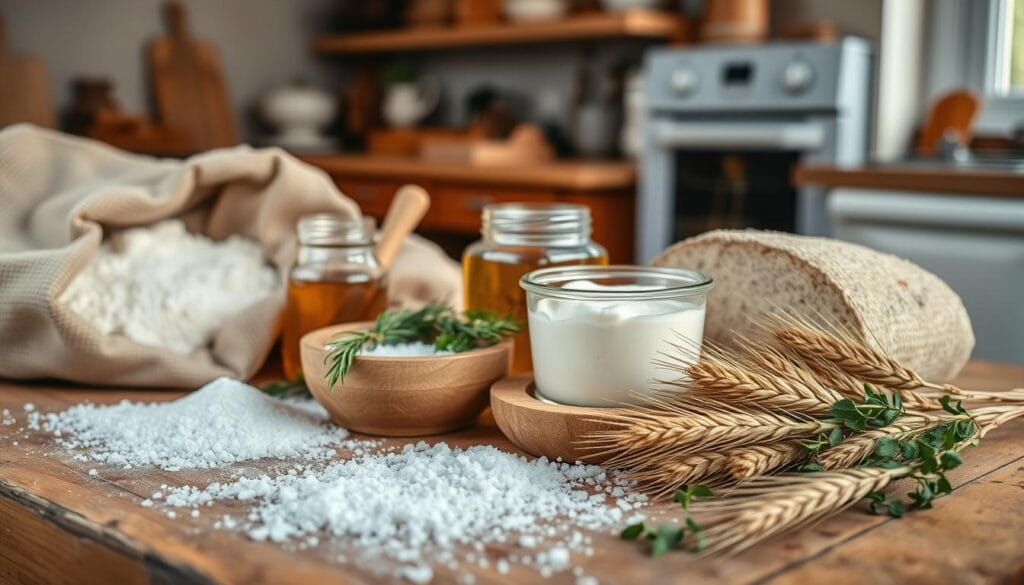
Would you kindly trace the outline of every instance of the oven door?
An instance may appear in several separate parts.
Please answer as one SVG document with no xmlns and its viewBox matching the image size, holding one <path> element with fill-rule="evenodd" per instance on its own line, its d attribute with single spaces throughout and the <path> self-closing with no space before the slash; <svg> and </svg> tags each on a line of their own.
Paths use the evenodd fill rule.
<svg viewBox="0 0 1024 585">
<path fill-rule="evenodd" d="M 648 124 L 643 158 L 641 163 L 636 232 L 637 259 L 648 262 L 670 243 L 702 231 L 722 227 L 752 227 L 793 231 L 803 208 L 791 178 L 792 167 L 799 161 L 827 156 L 830 128 L 826 122 L 814 119 L 721 121 L 717 120 L 697 121 L 655 118 Z"/>
</svg>

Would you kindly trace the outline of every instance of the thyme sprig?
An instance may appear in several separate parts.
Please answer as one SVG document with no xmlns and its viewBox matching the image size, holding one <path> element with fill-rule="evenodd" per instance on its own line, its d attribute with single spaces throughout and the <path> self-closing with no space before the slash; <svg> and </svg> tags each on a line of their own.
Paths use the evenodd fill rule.
<svg viewBox="0 0 1024 585">
<path fill-rule="evenodd" d="M 646 539 L 651 542 L 650 555 L 659 556 L 678 546 L 683 543 L 688 529 L 693 538 L 691 548 L 698 553 L 706 547 L 703 527 L 689 514 L 690 505 L 698 498 L 713 497 L 713 491 L 705 485 L 695 484 L 675 490 L 673 499 L 686 512 L 685 526 L 674 526 L 670 524 L 662 524 L 656 527 L 642 521 L 628 526 L 622 530 L 620 537 L 624 540 Z"/>
<path fill-rule="evenodd" d="M 430 304 L 418 310 L 406 310 L 388 311 L 380 314 L 371 328 L 363 331 L 346 331 L 327 343 L 328 352 L 324 359 L 329 366 L 326 376 L 329 390 L 333 390 L 336 384 L 343 382 L 359 353 L 377 346 L 419 341 L 433 344 L 438 351 L 464 352 L 476 348 L 490 346 L 519 331 L 520 327 L 517 321 L 507 317 L 500 317 L 490 311 L 470 310 L 460 314 L 450 307 L 438 304 Z"/>
</svg>

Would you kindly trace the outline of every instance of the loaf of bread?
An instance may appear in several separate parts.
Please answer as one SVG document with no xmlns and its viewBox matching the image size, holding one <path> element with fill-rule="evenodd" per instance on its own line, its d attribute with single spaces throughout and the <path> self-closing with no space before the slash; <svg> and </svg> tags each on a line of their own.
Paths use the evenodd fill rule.
<svg viewBox="0 0 1024 585">
<path fill-rule="evenodd" d="M 968 360 L 975 340 L 967 312 L 959 296 L 936 276 L 906 260 L 851 243 L 830 239 L 752 230 L 716 230 L 685 240 L 668 248 L 652 262 L 656 265 L 695 269 L 710 274 L 716 283 L 709 297 L 705 336 L 728 344 L 736 332 L 749 331 L 752 320 L 781 308 L 804 316 L 829 320 L 861 336 L 870 346 L 883 351 L 931 381 L 944 382 L 956 375 Z"/>
</svg>

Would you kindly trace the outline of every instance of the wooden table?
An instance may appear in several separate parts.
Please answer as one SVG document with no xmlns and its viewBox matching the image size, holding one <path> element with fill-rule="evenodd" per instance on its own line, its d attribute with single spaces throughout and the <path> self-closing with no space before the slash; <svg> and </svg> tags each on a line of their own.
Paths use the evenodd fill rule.
<svg viewBox="0 0 1024 585">
<path fill-rule="evenodd" d="M 175 399 L 181 393 L 102 390 L 45 384 L 27 385 L 0 382 L 0 409 L 10 409 L 18 422 L 0 428 L 0 583 L 130 584 L 135 583 L 260 584 L 379 583 L 370 570 L 331 560 L 346 543 L 326 542 L 316 549 L 290 551 L 278 545 L 250 541 L 240 533 L 212 528 L 215 520 L 225 512 L 239 513 L 237 501 L 202 509 L 200 518 L 168 519 L 159 508 L 142 508 L 139 503 L 165 483 L 204 482 L 221 472 L 172 472 L 113 469 L 76 461 L 50 443 L 44 433 L 20 430 L 26 420 L 23 403 L 32 402 L 42 411 L 54 411 L 87 399 L 103 404 L 127 397 L 137 400 Z M 838 585 L 872 583 L 1024 583 L 1024 421 L 1016 420 L 992 433 L 981 446 L 965 452 L 965 463 L 950 474 L 957 492 L 936 502 L 934 510 L 913 513 L 901 520 L 867 514 L 856 508 L 804 531 L 778 538 L 730 559 L 696 559 L 682 552 L 651 560 L 633 543 L 622 542 L 615 535 L 594 535 L 594 555 L 581 561 L 586 571 L 604 583 L 627 585 L 646 583 L 778 583 Z M 1024 367 L 974 362 L 958 380 L 964 386 L 979 389 L 1001 389 L 1024 385 Z M 435 439 L 462 446 L 485 443 L 515 451 L 487 418 L 474 428 Z M 472 568 L 477 583 L 519 583 L 541 580 L 534 570 L 514 566 L 508 575 Z M 436 583 L 454 582 L 456 575 L 440 567 L 435 576 Z M 573 583 L 569 572 L 554 576 L 554 583 Z M 260 464 L 235 466 L 235 471 L 256 472 Z M 87 474 L 90 467 L 98 467 L 98 476 Z M 655 512 L 673 508 L 662 504 Z"/>
</svg>

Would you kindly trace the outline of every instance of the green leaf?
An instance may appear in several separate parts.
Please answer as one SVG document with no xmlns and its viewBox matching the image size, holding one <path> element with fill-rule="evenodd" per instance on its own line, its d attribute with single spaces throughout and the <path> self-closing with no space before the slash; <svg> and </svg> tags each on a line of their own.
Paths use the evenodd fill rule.
<svg viewBox="0 0 1024 585">
<path fill-rule="evenodd" d="M 856 403 L 852 400 L 847 398 L 839 401 L 833 404 L 830 409 L 831 414 L 833 418 L 841 420 L 862 418 L 862 415 L 858 409 Z"/>
<path fill-rule="evenodd" d="M 688 487 L 688 491 L 693 498 L 704 497 L 711 497 L 714 495 L 712 490 L 708 486 L 701 484 L 696 484 Z"/>
<path fill-rule="evenodd" d="M 821 465 L 815 462 L 811 462 L 803 465 L 797 471 L 809 473 L 814 472 L 820 472 L 824 470 Z"/>
<path fill-rule="evenodd" d="M 952 486 L 948 480 L 945 475 L 941 475 L 936 482 L 936 492 L 941 493 L 947 494 L 952 493 L 953 489 Z"/>
<path fill-rule="evenodd" d="M 683 529 L 671 525 L 663 524 L 658 527 L 655 537 L 652 543 L 651 554 L 656 557 L 661 555 L 675 547 L 682 540 L 684 533 Z"/>
<path fill-rule="evenodd" d="M 828 443 L 830 447 L 835 447 L 843 440 L 844 436 L 841 427 L 834 427 L 828 436 Z"/>
<path fill-rule="evenodd" d="M 919 454 L 919 449 L 915 441 L 909 441 L 901 444 L 901 451 L 902 457 L 906 460 L 914 460 L 918 458 Z"/>
<path fill-rule="evenodd" d="M 695 538 L 695 548 L 698 552 L 703 551 L 706 547 L 706 539 L 704 534 L 704 530 L 692 517 L 686 517 L 686 525 Z"/>
<path fill-rule="evenodd" d="M 900 446 L 898 441 L 890 437 L 884 437 L 878 440 L 874 453 L 880 457 L 888 458 L 893 456 L 900 451 Z"/>
<path fill-rule="evenodd" d="M 645 523 L 642 522 L 630 525 L 623 529 L 620 536 L 623 540 L 634 540 L 647 531 L 647 527 Z"/>
<path fill-rule="evenodd" d="M 959 453 L 952 451 L 947 451 L 942 454 L 940 458 L 941 465 L 944 470 L 952 470 L 959 466 L 962 462 L 962 458 Z"/>
<path fill-rule="evenodd" d="M 885 503 L 886 507 L 889 514 L 890 515 L 896 518 L 902 518 L 904 514 L 905 510 L 903 502 L 897 500 L 893 500 Z"/>
<path fill-rule="evenodd" d="M 681 489 L 677 489 L 674 493 L 673 500 L 681 505 L 685 509 L 688 507 L 691 499 L 691 495 L 687 490 Z"/>
</svg>

